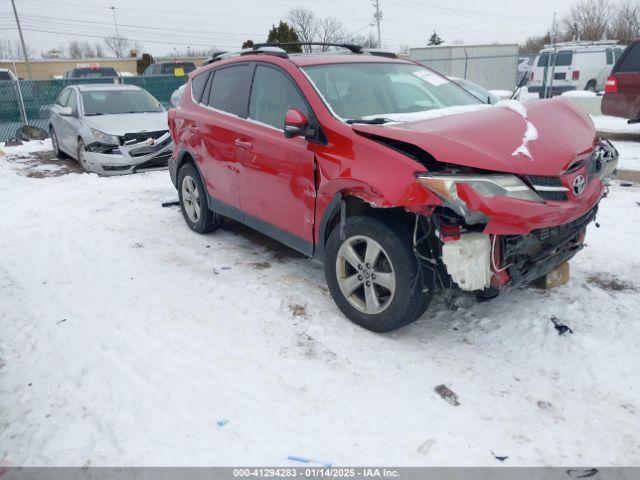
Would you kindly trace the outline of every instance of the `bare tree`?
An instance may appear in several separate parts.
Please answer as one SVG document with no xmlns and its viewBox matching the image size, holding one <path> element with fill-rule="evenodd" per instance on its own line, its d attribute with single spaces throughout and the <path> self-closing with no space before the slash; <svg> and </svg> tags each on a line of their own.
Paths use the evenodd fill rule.
<svg viewBox="0 0 640 480">
<path fill-rule="evenodd" d="M 341 22 L 334 17 L 326 17 L 318 20 L 317 25 L 317 37 L 319 42 L 326 43 L 337 43 L 345 41 L 346 34 Z M 323 46 L 320 50 L 325 51 L 329 48 Z"/>
<path fill-rule="evenodd" d="M 112 35 L 105 38 L 105 42 L 107 46 L 113 53 L 118 59 L 124 57 L 127 51 L 131 44 L 129 40 L 125 37 L 121 35 Z"/>
<path fill-rule="evenodd" d="M 79 59 L 83 57 L 81 45 L 79 41 L 75 40 L 71 40 L 68 44 L 67 49 L 67 57 L 73 59 Z"/>
<path fill-rule="evenodd" d="M 562 23 L 564 30 L 564 36 L 566 40 L 576 35 L 576 39 L 593 41 L 605 38 L 608 31 L 608 23 L 613 7 L 610 0 L 581 0 L 571 8 L 568 15 L 563 18 Z"/>
<path fill-rule="evenodd" d="M 9 40 L 5 40 L 3 38 L 0 42 L 0 59 L 10 59 L 23 60 L 24 56 L 22 51 L 22 47 L 19 41 Z M 26 45 L 27 55 L 28 58 L 31 59 L 35 57 L 35 53 L 33 49 L 28 45 Z"/>
<path fill-rule="evenodd" d="M 300 42 L 315 42 L 318 34 L 319 27 L 319 23 L 312 11 L 302 6 L 291 9 L 288 14 L 289 25 L 295 30 Z M 304 46 L 302 51 L 309 52 L 313 51 L 311 46 Z"/>
<path fill-rule="evenodd" d="M 103 47 L 101 43 L 100 42 L 96 42 L 94 46 L 95 52 L 95 57 L 98 58 L 104 58 L 105 56 Z"/>
<path fill-rule="evenodd" d="M 608 33 L 608 38 L 616 39 L 625 44 L 640 36 L 640 0 L 624 0 L 617 6 L 616 10 L 610 18 L 610 23 Z"/>
</svg>

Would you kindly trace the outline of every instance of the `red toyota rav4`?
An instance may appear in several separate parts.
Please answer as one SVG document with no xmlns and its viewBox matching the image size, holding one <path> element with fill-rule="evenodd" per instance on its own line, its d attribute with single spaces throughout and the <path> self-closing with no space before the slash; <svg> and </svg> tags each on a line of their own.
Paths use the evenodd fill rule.
<svg viewBox="0 0 640 480">
<path fill-rule="evenodd" d="M 512 100 L 490 107 L 434 71 L 408 61 L 372 54 L 350 46 L 351 54 L 293 55 L 273 46 L 259 46 L 236 54 L 216 57 L 210 64 L 191 73 L 178 107 L 169 112 L 169 126 L 175 145 L 169 171 L 178 191 L 184 219 L 191 229 L 201 233 L 216 230 L 224 217 L 237 220 L 325 263 L 325 278 L 336 305 L 354 322 L 373 331 L 388 331 L 410 323 L 424 313 L 436 289 L 458 288 L 490 299 L 502 289 L 532 281 L 575 255 L 582 247 L 587 224 L 594 219 L 599 202 L 606 193 L 603 178 L 614 170 L 618 154 L 611 145 L 596 138 L 590 117 L 563 99 L 536 101 L 525 106 Z"/>
</svg>

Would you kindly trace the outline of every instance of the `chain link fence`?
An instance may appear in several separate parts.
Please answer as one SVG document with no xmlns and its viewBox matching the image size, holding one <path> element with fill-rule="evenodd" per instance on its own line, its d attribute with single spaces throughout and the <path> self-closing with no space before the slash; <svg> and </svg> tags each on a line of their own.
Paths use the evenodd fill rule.
<svg viewBox="0 0 640 480">
<path fill-rule="evenodd" d="M 0 142 L 3 142 L 15 136 L 17 131 L 24 125 L 30 125 L 47 130 L 50 110 L 62 90 L 69 85 L 105 83 L 105 78 L 96 78 L 92 79 L 76 79 L 72 80 L 64 79 L 38 80 L 0 81 Z M 186 82 L 187 76 L 177 76 L 165 75 L 161 76 L 140 76 L 122 77 L 115 81 L 122 83 L 138 86 L 146 90 L 165 106 L 168 108 L 171 95 L 176 89 Z"/>
</svg>

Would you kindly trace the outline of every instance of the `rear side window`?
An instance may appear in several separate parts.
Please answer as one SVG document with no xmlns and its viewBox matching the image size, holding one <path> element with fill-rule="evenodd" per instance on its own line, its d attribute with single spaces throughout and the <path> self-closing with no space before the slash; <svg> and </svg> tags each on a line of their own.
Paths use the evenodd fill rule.
<svg viewBox="0 0 640 480">
<path fill-rule="evenodd" d="M 571 51 L 561 51 L 556 54 L 555 59 L 555 66 L 569 66 L 572 64 L 573 54 Z"/>
<path fill-rule="evenodd" d="M 537 65 L 539 67 L 545 67 L 548 65 L 549 59 L 549 53 L 547 52 L 545 52 L 540 54 Z"/>
<path fill-rule="evenodd" d="M 606 61 L 607 65 L 612 65 L 613 63 L 613 53 L 612 49 L 608 48 L 606 50 Z"/>
<path fill-rule="evenodd" d="M 195 101 L 199 103 L 201 102 L 203 93 L 207 84 L 210 74 L 210 72 L 206 72 L 193 77 L 191 85 L 192 95 Z"/>
<path fill-rule="evenodd" d="M 247 115 L 248 96 L 248 92 L 251 79 L 250 77 L 252 68 L 248 63 L 244 65 L 238 65 L 219 69 L 214 72 L 209 95 L 208 105 L 214 108 L 239 116 L 243 117 Z"/>
<path fill-rule="evenodd" d="M 628 47 L 624 54 L 620 63 L 616 68 L 616 72 L 624 73 L 635 72 L 640 72 L 640 41 Z"/>
<path fill-rule="evenodd" d="M 286 112 L 289 108 L 296 108 L 308 116 L 308 110 L 306 102 L 292 81 L 282 72 L 274 68 L 261 66 L 257 66 L 253 82 L 250 101 L 249 118 L 279 129 L 284 129 L 284 119 Z"/>
</svg>

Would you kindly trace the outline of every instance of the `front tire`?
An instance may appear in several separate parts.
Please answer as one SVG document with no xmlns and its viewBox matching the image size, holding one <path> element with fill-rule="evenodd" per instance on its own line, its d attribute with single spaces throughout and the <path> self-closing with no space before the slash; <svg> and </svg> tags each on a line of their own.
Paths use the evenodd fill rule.
<svg viewBox="0 0 640 480">
<path fill-rule="evenodd" d="M 325 276 L 332 297 L 339 308 L 353 322 L 369 330 L 377 332 L 385 332 L 397 329 L 414 321 L 426 310 L 433 291 L 433 285 L 429 285 L 428 292 L 423 292 L 418 273 L 419 266 L 412 249 L 410 235 L 404 228 L 393 228 L 379 220 L 365 216 L 355 216 L 346 218 L 344 228 L 344 239 L 341 239 L 341 229 L 338 225 L 331 233 L 326 245 Z"/>
<path fill-rule="evenodd" d="M 76 159 L 78 163 L 84 172 L 89 172 L 88 165 L 85 155 L 86 149 L 85 145 L 82 139 L 79 139 L 78 142 L 77 153 L 77 157 Z"/>
<path fill-rule="evenodd" d="M 179 171 L 177 184 L 179 196 L 179 200 L 184 220 L 191 229 L 199 233 L 208 233 L 217 230 L 221 225 L 224 218 L 209 209 L 207 203 L 207 193 L 197 168 L 193 164 L 189 163 L 183 166 Z"/>
</svg>

